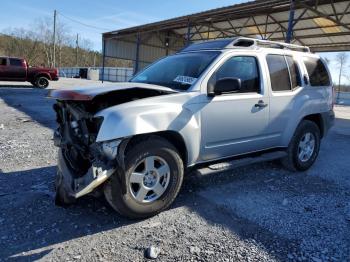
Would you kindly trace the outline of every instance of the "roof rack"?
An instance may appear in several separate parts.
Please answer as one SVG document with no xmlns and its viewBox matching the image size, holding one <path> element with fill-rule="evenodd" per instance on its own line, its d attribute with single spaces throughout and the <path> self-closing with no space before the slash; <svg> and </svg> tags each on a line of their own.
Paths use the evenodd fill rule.
<svg viewBox="0 0 350 262">
<path fill-rule="evenodd" d="M 309 47 L 291 44 L 259 39 L 243 37 L 236 37 L 234 38 L 230 38 L 214 40 L 200 42 L 194 43 L 180 50 L 180 52 L 184 52 L 202 50 L 219 50 L 233 48 L 254 48 L 256 49 L 260 47 L 266 48 L 287 49 L 297 51 L 306 52 L 310 52 Z"/>
<path fill-rule="evenodd" d="M 232 45 L 238 47 L 238 46 L 247 47 L 263 47 L 268 48 L 287 49 L 297 51 L 307 52 L 311 52 L 310 51 L 309 47 L 305 46 L 298 45 L 286 43 L 272 41 L 259 39 L 250 38 L 242 37 L 238 37 L 233 40 Z M 229 49 L 229 46 L 225 47 Z"/>
</svg>

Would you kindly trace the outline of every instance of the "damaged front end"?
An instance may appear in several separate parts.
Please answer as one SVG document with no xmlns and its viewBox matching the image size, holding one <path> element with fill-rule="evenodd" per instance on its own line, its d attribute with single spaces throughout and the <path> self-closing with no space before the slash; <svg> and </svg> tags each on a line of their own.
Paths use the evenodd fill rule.
<svg viewBox="0 0 350 262">
<path fill-rule="evenodd" d="M 106 141 L 96 142 L 97 137 L 103 121 L 103 117 L 97 117 L 96 114 L 102 110 L 116 105 L 145 98 L 167 94 L 168 92 L 150 89 L 132 88 L 117 90 L 112 90 L 108 88 L 101 89 L 61 90 L 53 90 L 49 93 L 49 97 L 56 99 L 54 106 L 57 118 L 58 127 L 54 134 L 54 144 L 59 147 L 58 160 L 58 175 L 56 181 L 56 204 L 66 204 L 72 202 L 77 198 L 92 192 L 101 185 L 113 174 L 117 173 L 123 185 L 125 184 L 123 173 L 124 168 L 123 157 L 128 138 L 118 139 Z M 119 190 L 126 191 L 124 187 Z"/>
<path fill-rule="evenodd" d="M 58 178 L 56 188 L 63 187 L 68 199 L 75 199 L 92 192 L 96 188 L 104 182 L 116 171 L 118 146 L 120 145 L 121 140 L 96 143 L 96 138 L 103 119 L 94 117 L 93 113 L 88 112 L 85 103 L 79 103 L 63 101 L 58 101 L 54 106 L 57 116 L 58 127 L 54 134 L 54 144 L 59 147 L 58 164 L 59 180 Z"/>
</svg>

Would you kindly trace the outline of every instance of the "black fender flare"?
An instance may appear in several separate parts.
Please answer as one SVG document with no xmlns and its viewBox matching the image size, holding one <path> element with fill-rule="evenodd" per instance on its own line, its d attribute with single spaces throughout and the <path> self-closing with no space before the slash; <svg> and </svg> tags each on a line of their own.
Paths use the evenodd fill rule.
<svg viewBox="0 0 350 262">
<path fill-rule="evenodd" d="M 126 194 L 127 190 L 127 188 L 125 176 L 125 153 L 128 143 L 131 140 L 129 139 L 124 139 L 120 144 L 118 149 L 118 153 L 116 161 L 117 163 L 116 172 L 116 176 L 117 174 L 119 181 L 122 183 L 120 183 L 122 186 L 121 190 L 123 194 Z"/>
<path fill-rule="evenodd" d="M 52 80 L 50 74 L 48 73 L 40 72 L 36 74 L 35 74 L 33 78 L 33 82 L 34 80 L 35 82 L 38 77 L 43 77 L 41 76 L 48 78 L 48 80 Z"/>
</svg>

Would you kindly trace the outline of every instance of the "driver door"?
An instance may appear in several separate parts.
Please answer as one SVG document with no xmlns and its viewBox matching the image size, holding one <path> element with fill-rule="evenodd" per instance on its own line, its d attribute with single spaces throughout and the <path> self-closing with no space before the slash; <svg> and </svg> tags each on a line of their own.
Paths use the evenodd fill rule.
<svg viewBox="0 0 350 262">
<path fill-rule="evenodd" d="M 206 105 L 201 109 L 202 153 L 202 157 L 204 161 L 218 159 L 240 154 L 242 154 L 269 148 L 271 139 L 271 135 L 267 129 L 269 118 L 269 100 L 268 93 L 265 87 L 265 77 L 262 72 L 258 57 L 254 56 L 232 56 L 225 61 L 211 77 L 209 81 L 216 81 L 223 78 L 239 78 L 241 81 L 241 88 L 231 93 L 226 93 L 212 97 L 206 96 Z"/>
</svg>

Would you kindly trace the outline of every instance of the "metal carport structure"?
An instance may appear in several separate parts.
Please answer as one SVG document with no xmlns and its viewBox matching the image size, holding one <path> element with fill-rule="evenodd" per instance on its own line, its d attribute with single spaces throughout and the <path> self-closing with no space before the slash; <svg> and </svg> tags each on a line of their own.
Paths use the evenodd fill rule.
<svg viewBox="0 0 350 262">
<path fill-rule="evenodd" d="M 293 0 L 259 0 L 211 10 L 125 29 L 109 32 L 103 34 L 103 61 L 108 57 L 130 60 L 134 61 L 134 71 L 137 72 L 141 68 L 164 56 L 175 53 L 191 42 L 239 36 L 243 36 L 278 41 L 283 41 L 308 46 L 314 52 L 339 51 L 350 51 L 350 1 L 338 0 L 315 0 L 311 1 Z"/>
</svg>

